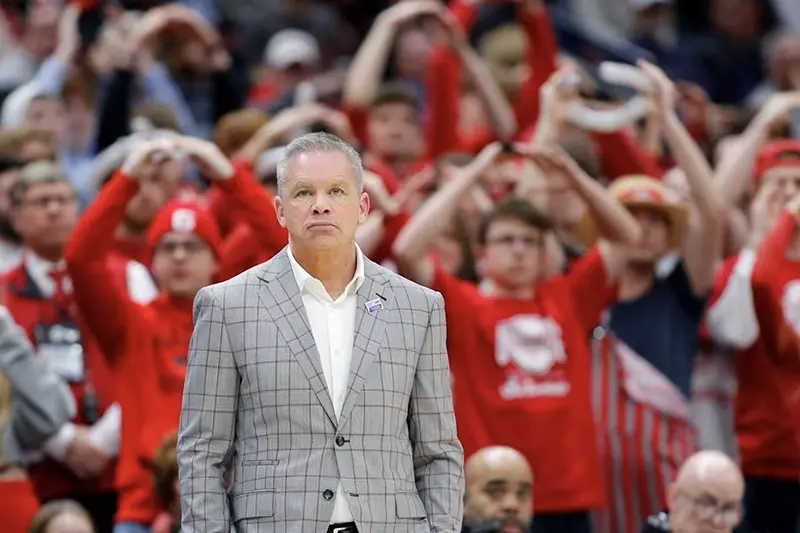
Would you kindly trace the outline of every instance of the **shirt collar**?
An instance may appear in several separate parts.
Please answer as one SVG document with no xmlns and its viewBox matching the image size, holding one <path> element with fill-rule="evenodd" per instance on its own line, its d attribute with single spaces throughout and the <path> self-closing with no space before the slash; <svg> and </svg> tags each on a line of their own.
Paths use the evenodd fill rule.
<svg viewBox="0 0 800 533">
<path fill-rule="evenodd" d="M 306 271 L 299 263 L 294 256 L 291 249 L 291 244 L 287 248 L 287 253 L 291 267 L 301 293 L 305 291 L 314 291 L 315 285 L 317 290 L 321 289 L 323 293 L 327 295 L 327 292 L 321 282 Z M 346 287 L 344 292 L 340 298 L 355 294 L 363 282 L 365 277 L 364 272 L 364 259 L 363 254 L 358 245 L 354 243 L 356 254 L 356 269 L 353 277 Z"/>
<path fill-rule="evenodd" d="M 66 270 L 66 262 L 62 259 L 55 263 L 47 260 L 39 256 L 29 249 L 25 249 L 23 256 L 24 266 L 32 280 L 45 295 L 51 295 L 55 289 L 55 285 L 54 280 L 50 277 L 50 273 L 54 271 Z M 69 285 L 65 290 L 72 289 Z"/>
</svg>

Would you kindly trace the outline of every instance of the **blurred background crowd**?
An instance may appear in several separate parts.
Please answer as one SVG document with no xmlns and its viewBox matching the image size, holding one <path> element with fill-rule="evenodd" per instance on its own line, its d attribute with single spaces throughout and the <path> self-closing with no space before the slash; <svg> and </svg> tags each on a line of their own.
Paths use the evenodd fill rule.
<svg viewBox="0 0 800 533">
<path fill-rule="evenodd" d="M 307 131 L 327 131 L 355 145 L 362 153 L 372 212 L 358 232 L 358 245 L 371 259 L 444 294 L 456 419 L 468 462 L 464 530 L 578 533 L 636 533 L 640 531 L 797 533 L 800 527 L 800 3 L 795 0 L 455 0 L 0 0 L 0 257 L 4 302 L 0 322 L 0 529 L 10 533 L 159 533 L 178 530 L 176 435 L 195 294 L 202 286 L 229 278 L 268 259 L 285 246 L 288 237 L 275 218 L 276 167 L 289 140 Z M 133 177 L 135 146 L 160 137 L 174 139 L 178 148 Z M 743 488 L 728 470 L 685 460 L 701 448 L 720 451 L 736 461 L 745 479 Z"/>
</svg>

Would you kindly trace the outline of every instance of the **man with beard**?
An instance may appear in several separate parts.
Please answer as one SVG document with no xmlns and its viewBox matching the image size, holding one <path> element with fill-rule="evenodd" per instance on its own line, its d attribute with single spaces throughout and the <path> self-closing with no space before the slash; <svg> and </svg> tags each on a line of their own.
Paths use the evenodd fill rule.
<svg viewBox="0 0 800 533">
<path fill-rule="evenodd" d="M 533 476 L 530 467 L 524 456 L 515 449 L 504 446 L 490 446 L 482 449 L 473 454 L 466 463 L 465 525 L 461 533 L 521 533 L 530 531 L 533 504 L 532 499 Z"/>
<path fill-rule="evenodd" d="M 9 157 L 0 157 L 0 273 L 4 273 L 19 264 L 21 256 L 21 239 L 10 223 L 9 215 L 10 201 L 10 192 L 17 181 L 20 169 L 25 165 L 25 160 Z"/>
</svg>

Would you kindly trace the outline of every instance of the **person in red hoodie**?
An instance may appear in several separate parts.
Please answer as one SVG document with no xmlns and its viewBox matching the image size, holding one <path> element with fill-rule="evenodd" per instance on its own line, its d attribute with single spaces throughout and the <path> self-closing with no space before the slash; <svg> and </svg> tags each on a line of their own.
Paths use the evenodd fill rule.
<svg viewBox="0 0 800 533">
<path fill-rule="evenodd" d="M 96 342 L 75 307 L 63 257 L 64 247 L 78 219 L 78 202 L 75 189 L 54 163 L 38 162 L 25 166 L 10 193 L 12 223 L 24 242 L 23 263 L 3 276 L 6 305 L 17 323 L 24 329 L 37 352 L 71 388 L 77 407 L 77 415 L 44 444 L 42 456 L 32 459 L 28 472 L 36 493 L 42 502 L 65 498 L 76 500 L 88 510 L 101 533 L 111 531 L 116 501 L 114 479 L 118 408 L 110 408 L 115 400 L 112 375 Z M 110 424 L 111 432 L 104 430 Z"/>
<path fill-rule="evenodd" d="M 213 144 L 190 138 L 146 142 L 135 149 L 83 217 L 70 240 L 65 254 L 78 305 L 105 352 L 111 356 L 110 362 L 118 381 L 119 401 L 122 407 L 122 441 L 117 481 L 121 499 L 114 532 L 147 532 L 158 511 L 150 466 L 164 435 L 177 429 L 188 346 L 192 331 L 192 304 L 195 293 L 218 277 L 222 239 L 215 219 L 206 206 L 193 201 L 174 200 L 165 205 L 150 224 L 147 236 L 152 252 L 152 272 L 160 289 L 159 297 L 146 306 L 135 303 L 121 289 L 103 259 L 111 249 L 115 230 L 124 214 L 124 206 L 136 195 L 142 184 L 174 175 L 163 171 L 180 154 L 185 154 L 201 167 L 205 175 L 230 196 L 230 203 L 252 213 L 260 211 L 265 222 L 255 228 L 258 234 L 267 233 L 271 219 L 268 195 L 250 175 L 233 165 Z"/>
</svg>

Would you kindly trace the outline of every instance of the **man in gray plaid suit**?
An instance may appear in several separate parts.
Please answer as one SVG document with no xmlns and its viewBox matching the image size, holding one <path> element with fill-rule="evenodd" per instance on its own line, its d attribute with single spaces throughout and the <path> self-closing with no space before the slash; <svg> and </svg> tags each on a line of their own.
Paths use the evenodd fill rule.
<svg viewBox="0 0 800 533">
<path fill-rule="evenodd" d="M 363 190 L 362 160 L 354 149 L 333 135 L 314 133 L 294 139 L 278 169 L 278 197 L 275 204 L 279 220 L 290 234 L 290 244 L 272 259 L 228 281 L 200 290 L 195 300 L 195 329 L 190 347 L 178 447 L 183 532 L 188 533 L 227 533 L 232 523 L 239 532 L 398 532 L 459 532 L 462 519 L 463 451 L 457 439 L 445 342 L 445 322 L 442 296 L 407 280 L 367 260 L 355 243 L 355 230 L 369 212 L 369 197 Z M 231 473 L 234 485 L 228 494 L 226 480 Z"/>
</svg>

